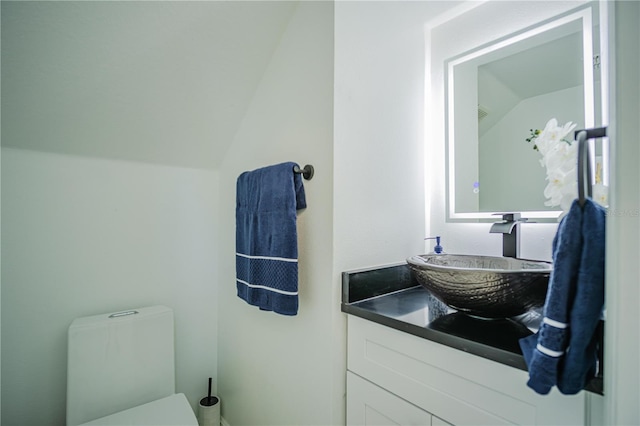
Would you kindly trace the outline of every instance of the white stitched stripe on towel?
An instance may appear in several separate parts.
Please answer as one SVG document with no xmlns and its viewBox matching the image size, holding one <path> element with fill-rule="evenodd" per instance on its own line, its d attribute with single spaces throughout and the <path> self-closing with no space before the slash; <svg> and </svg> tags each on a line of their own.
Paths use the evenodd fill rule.
<svg viewBox="0 0 640 426">
<path fill-rule="evenodd" d="M 238 282 L 252 288 L 257 288 L 275 292 L 286 295 L 294 295 L 292 296 L 298 295 L 298 292 L 293 292 L 281 290 L 270 287 L 259 285 L 255 285 L 239 279 L 237 279 Z"/>
<path fill-rule="evenodd" d="M 292 262 L 297 263 L 299 259 L 287 258 L 276 257 L 264 256 L 252 256 L 239 253 L 236 253 L 236 255 L 242 257 L 250 259 L 254 259 L 271 260 L 277 261 Z"/>
<path fill-rule="evenodd" d="M 566 329 L 568 326 L 568 324 L 564 323 L 545 317 L 543 318 L 543 323 L 545 323 L 553 327 L 560 329 Z"/>
<path fill-rule="evenodd" d="M 542 353 L 551 357 L 557 358 L 563 355 L 564 351 L 561 352 L 552 350 L 545 347 L 539 344 L 538 343 L 536 349 Z"/>
</svg>

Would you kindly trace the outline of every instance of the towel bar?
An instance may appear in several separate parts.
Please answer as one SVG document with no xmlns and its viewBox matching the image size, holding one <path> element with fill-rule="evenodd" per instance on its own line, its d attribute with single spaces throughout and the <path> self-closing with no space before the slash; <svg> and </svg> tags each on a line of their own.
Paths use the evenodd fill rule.
<svg viewBox="0 0 640 426">
<path fill-rule="evenodd" d="M 585 185 L 586 187 L 586 197 L 592 197 L 592 190 L 591 181 L 592 179 L 589 156 L 589 147 L 587 143 L 587 139 L 594 139 L 608 136 L 607 135 L 607 127 L 600 127 L 602 128 L 585 129 L 576 131 L 574 134 L 578 145 L 578 158 L 577 162 L 578 180 L 578 199 L 580 206 L 584 205 L 586 199 L 585 194 Z"/>
<path fill-rule="evenodd" d="M 304 179 L 309 180 L 313 177 L 314 173 L 314 167 L 311 165 L 305 165 L 301 170 L 299 166 L 294 166 L 293 171 L 294 173 L 301 174 L 303 175 Z"/>
</svg>

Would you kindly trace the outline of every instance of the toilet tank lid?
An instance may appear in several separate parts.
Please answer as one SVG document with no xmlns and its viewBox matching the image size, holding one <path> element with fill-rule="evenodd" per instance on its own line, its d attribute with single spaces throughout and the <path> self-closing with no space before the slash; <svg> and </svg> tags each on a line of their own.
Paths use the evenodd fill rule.
<svg viewBox="0 0 640 426">
<path fill-rule="evenodd" d="M 192 409 L 184 394 L 179 393 L 126 410 L 82 424 L 81 426 L 116 425 L 159 426 L 177 425 L 186 426 L 197 426 L 198 422 Z"/>
<path fill-rule="evenodd" d="M 124 311 L 78 318 L 71 323 L 68 331 L 67 372 L 67 425 L 77 425 L 112 413 L 118 412 L 175 394 L 175 382 L 174 327 L 173 311 L 165 306 L 151 306 Z"/>
<path fill-rule="evenodd" d="M 138 308 L 96 315 L 87 316 L 74 319 L 71 324 L 69 329 L 98 326 L 105 323 L 113 323 L 158 315 L 172 314 L 172 309 L 162 305 L 158 305 L 148 307 Z"/>
</svg>

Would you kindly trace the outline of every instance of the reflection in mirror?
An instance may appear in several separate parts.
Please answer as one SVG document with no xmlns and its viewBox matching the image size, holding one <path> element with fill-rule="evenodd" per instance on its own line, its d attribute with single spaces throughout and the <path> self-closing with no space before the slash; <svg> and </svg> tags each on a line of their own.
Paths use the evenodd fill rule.
<svg viewBox="0 0 640 426">
<path fill-rule="evenodd" d="M 592 15 L 595 5 L 579 10 L 447 61 L 447 86 L 448 206 L 450 219 L 470 219 L 495 218 L 491 213 L 502 212 L 521 212 L 524 217 L 543 219 L 556 219 L 560 213 L 557 207 L 545 207 L 546 170 L 540 164 L 540 156 L 526 140 L 530 135 L 531 129 L 543 129 L 549 119 L 556 118 L 561 125 L 570 121 L 577 124 L 577 128 L 594 127 L 594 88 Z"/>
</svg>

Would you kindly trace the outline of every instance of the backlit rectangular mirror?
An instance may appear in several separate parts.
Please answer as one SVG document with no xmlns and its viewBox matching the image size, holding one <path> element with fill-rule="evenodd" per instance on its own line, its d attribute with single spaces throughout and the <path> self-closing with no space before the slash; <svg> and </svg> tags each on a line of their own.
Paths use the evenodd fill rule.
<svg viewBox="0 0 640 426">
<path fill-rule="evenodd" d="M 545 207 L 546 170 L 540 164 L 540 154 L 533 150 L 533 144 L 526 141 L 532 128 L 542 130 L 547 122 L 554 117 L 560 125 L 570 121 L 577 124 L 576 129 L 595 127 L 596 117 L 600 115 L 599 96 L 600 79 L 598 66 L 594 67 L 600 52 L 598 35 L 597 3 L 591 3 L 583 7 L 450 59 L 446 61 L 446 119 L 448 220 L 463 220 L 498 219 L 492 214 L 502 212 L 521 212 L 524 218 L 555 221 L 560 214 L 559 207 Z"/>
</svg>

